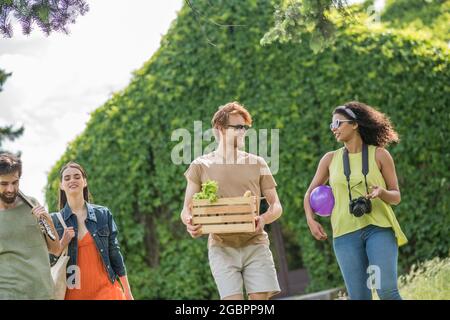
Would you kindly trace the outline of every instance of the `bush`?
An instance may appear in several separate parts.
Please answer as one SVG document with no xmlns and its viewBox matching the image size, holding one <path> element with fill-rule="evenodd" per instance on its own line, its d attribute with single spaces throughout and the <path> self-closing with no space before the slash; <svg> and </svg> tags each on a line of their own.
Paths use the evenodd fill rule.
<svg viewBox="0 0 450 320">
<path fill-rule="evenodd" d="M 400 28 L 410 28 L 415 30 L 424 34 L 429 38 L 439 40 L 446 42 L 450 41 L 450 1 L 446 0 L 388 0 L 381 18 L 383 22 L 389 22 L 391 27 Z"/>
<path fill-rule="evenodd" d="M 66 161 L 75 160 L 84 165 L 89 175 L 90 189 L 97 203 L 108 206 L 115 216 L 120 232 L 119 236 L 136 298 L 210 299 L 218 296 L 207 262 L 206 239 L 191 240 L 179 218 L 186 184 L 183 174 L 188 165 L 174 165 L 171 160 L 171 150 L 179 141 L 170 141 L 174 129 L 186 128 L 193 134 L 193 121 L 201 120 L 205 129 L 217 107 L 229 101 L 237 100 L 246 105 L 254 118 L 254 128 L 280 128 L 280 168 L 275 177 L 284 211 L 281 224 L 287 247 L 300 250 L 287 252 L 291 267 L 301 261 L 312 279 L 307 291 L 316 291 L 342 285 L 342 279 L 330 243 L 313 240 L 305 221 L 303 210 L 303 196 L 313 176 L 320 158 L 327 151 L 339 148 L 328 129 L 333 108 L 346 101 L 356 99 L 377 107 L 389 115 L 402 139 L 400 144 L 389 149 L 395 160 L 403 201 L 394 211 L 411 243 L 401 249 L 400 266 L 403 270 L 419 259 L 447 255 L 449 244 L 448 232 L 449 218 L 448 198 L 450 157 L 448 140 L 449 132 L 449 92 L 448 51 L 416 38 L 414 34 L 355 26 L 339 31 L 335 45 L 315 56 L 305 44 L 286 44 L 260 47 L 260 39 L 272 24 L 272 1 L 193 1 L 201 19 L 185 5 L 161 42 L 161 47 L 143 67 L 136 71 L 129 86 L 116 94 L 93 113 L 83 133 L 70 143 L 65 153 L 49 173 L 46 197 L 50 208 L 57 209 L 58 171 Z M 330 230 L 329 220 L 321 219 L 329 234 Z M 210 21 L 229 26 L 220 27 Z"/>
</svg>

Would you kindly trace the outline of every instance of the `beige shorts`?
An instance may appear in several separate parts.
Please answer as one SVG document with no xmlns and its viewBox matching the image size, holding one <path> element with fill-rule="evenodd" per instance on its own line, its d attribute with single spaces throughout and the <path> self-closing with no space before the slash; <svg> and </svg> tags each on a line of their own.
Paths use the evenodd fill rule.
<svg viewBox="0 0 450 320">
<path fill-rule="evenodd" d="M 221 299 L 232 295 L 243 294 L 243 284 L 247 294 L 268 292 L 270 297 L 280 292 L 280 289 L 272 254 L 267 244 L 257 244 L 246 246 L 241 248 L 223 247 L 213 245 L 209 247 L 208 254 L 210 267 L 218 289 Z"/>
</svg>

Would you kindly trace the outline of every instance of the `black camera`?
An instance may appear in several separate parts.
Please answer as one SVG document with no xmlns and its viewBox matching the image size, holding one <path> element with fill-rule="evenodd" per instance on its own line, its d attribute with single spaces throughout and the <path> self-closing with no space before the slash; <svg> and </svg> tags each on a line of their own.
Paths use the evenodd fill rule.
<svg viewBox="0 0 450 320">
<path fill-rule="evenodd" d="M 364 197 L 359 197 L 359 198 L 351 200 L 349 204 L 349 209 L 351 214 L 352 214 L 356 217 L 360 217 L 367 213 L 371 213 L 372 208 L 372 204 L 370 200 Z"/>
<path fill-rule="evenodd" d="M 351 172 L 350 168 L 348 152 L 347 148 L 344 148 L 343 156 L 343 160 L 344 174 L 346 177 L 348 189 L 349 199 L 349 209 L 350 213 L 356 217 L 360 217 L 367 213 L 371 213 L 372 209 L 372 205 L 371 200 L 363 196 L 359 197 L 356 199 L 352 199 L 351 193 L 350 182 L 350 176 Z M 367 175 L 369 171 L 368 158 L 368 146 L 363 142 L 362 149 L 362 172 L 364 176 L 366 191 L 368 194 L 369 192 L 368 190 Z"/>
</svg>

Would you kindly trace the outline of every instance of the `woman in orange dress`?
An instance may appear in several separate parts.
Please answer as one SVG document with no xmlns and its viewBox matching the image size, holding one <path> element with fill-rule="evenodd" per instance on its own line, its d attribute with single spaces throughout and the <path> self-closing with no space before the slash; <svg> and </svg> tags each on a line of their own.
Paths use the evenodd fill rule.
<svg viewBox="0 0 450 320">
<path fill-rule="evenodd" d="M 70 162 L 62 168 L 60 175 L 60 216 L 53 214 L 52 218 L 61 240 L 61 248 L 67 248 L 69 259 L 67 266 L 67 287 L 65 300 L 133 300 L 133 298 L 126 273 L 126 269 L 117 238 L 118 231 L 110 210 L 105 207 L 89 203 L 89 195 L 86 172 L 78 163 Z"/>
</svg>

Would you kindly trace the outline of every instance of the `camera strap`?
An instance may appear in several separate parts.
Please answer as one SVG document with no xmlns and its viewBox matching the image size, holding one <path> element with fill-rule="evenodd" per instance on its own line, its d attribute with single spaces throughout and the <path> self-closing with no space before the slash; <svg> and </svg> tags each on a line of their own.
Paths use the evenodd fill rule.
<svg viewBox="0 0 450 320">
<path fill-rule="evenodd" d="M 344 147 L 343 156 L 343 161 L 344 173 L 346 177 L 348 189 L 349 197 L 350 201 L 352 201 L 350 183 L 350 176 L 351 172 L 350 168 L 348 152 L 347 148 Z M 367 175 L 369 171 L 368 158 L 368 146 L 364 143 L 363 142 L 362 149 L 362 174 L 364 175 L 366 190 L 369 194 L 367 180 Z"/>
</svg>

